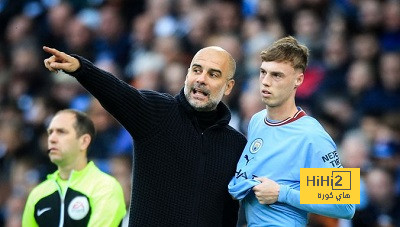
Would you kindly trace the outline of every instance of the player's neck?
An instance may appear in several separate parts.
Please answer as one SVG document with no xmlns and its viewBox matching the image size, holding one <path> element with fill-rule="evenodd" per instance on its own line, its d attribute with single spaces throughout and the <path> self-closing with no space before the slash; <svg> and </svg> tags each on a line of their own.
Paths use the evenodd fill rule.
<svg viewBox="0 0 400 227">
<path fill-rule="evenodd" d="M 266 106 L 267 114 L 267 119 L 275 121 L 282 121 L 292 117 L 299 111 L 294 103 L 289 105 L 284 105 L 273 107 Z"/>
</svg>

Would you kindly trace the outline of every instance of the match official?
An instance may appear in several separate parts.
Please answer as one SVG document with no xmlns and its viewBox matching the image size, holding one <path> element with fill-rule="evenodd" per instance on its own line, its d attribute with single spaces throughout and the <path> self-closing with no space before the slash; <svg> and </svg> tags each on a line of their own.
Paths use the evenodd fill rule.
<svg viewBox="0 0 400 227">
<path fill-rule="evenodd" d="M 51 162 L 57 165 L 58 170 L 48 176 L 46 180 L 34 188 L 28 197 L 23 215 L 22 223 L 22 227 L 48 226 L 54 226 L 75 227 L 82 226 L 97 227 L 101 226 L 114 227 L 119 226 L 126 213 L 125 205 L 122 188 L 116 179 L 98 169 L 93 162 L 88 162 L 87 155 L 87 150 L 95 134 L 95 129 L 93 123 L 84 113 L 70 109 L 66 109 L 58 112 L 51 121 L 48 130 L 48 151 Z"/>
</svg>

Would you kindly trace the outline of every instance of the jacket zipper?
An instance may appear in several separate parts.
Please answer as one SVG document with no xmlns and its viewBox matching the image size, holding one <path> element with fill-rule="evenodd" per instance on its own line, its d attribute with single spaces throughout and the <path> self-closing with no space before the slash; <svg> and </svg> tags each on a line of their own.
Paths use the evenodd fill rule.
<svg viewBox="0 0 400 227">
<path fill-rule="evenodd" d="M 64 194 L 63 194 L 60 186 L 57 181 L 56 179 L 55 182 L 55 183 L 57 186 L 60 197 L 61 202 L 60 206 L 60 218 L 59 227 L 63 227 L 64 226 L 64 222 L 65 206 L 65 198 L 69 187 L 70 181 L 73 171 L 74 170 L 72 170 L 68 179 L 67 186 L 65 189 L 65 190 Z"/>
</svg>

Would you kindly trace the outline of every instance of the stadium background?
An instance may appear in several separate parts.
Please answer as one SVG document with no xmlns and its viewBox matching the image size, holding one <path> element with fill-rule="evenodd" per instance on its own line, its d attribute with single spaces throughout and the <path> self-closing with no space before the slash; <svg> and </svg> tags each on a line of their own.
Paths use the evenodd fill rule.
<svg viewBox="0 0 400 227">
<path fill-rule="evenodd" d="M 362 226 L 362 219 L 374 220 L 382 226 L 400 226 L 400 0 L 245 0 L 239 1 L 207 0 L 69 0 L 1 0 L 0 5 L 0 226 L 19 226 L 26 198 L 30 190 L 55 168 L 47 158 L 46 126 L 55 112 L 63 108 L 74 108 L 87 112 L 94 121 L 98 134 L 88 154 L 103 170 L 117 177 L 125 191 L 127 202 L 129 202 L 132 151 L 133 145 L 129 135 L 74 79 L 61 73 L 55 76 L 44 69 L 43 61 L 47 56 L 40 48 L 45 45 L 70 53 L 80 54 L 93 62 L 98 66 L 140 89 L 150 89 L 175 94 L 182 86 L 190 60 L 194 53 L 202 47 L 210 45 L 221 46 L 230 52 L 237 62 L 236 84 L 233 94 L 225 100 L 233 112 L 231 125 L 246 134 L 247 124 L 252 114 L 264 108 L 258 93 L 259 52 L 278 38 L 291 34 L 311 49 L 311 57 L 303 85 L 297 90 L 297 104 L 322 123 L 337 144 L 343 166 L 361 168 L 362 181 L 360 202 L 353 222 L 326 218 L 315 215 L 310 217 L 310 226 Z M 382 167 L 385 171 L 377 171 L 376 167 Z"/>
</svg>

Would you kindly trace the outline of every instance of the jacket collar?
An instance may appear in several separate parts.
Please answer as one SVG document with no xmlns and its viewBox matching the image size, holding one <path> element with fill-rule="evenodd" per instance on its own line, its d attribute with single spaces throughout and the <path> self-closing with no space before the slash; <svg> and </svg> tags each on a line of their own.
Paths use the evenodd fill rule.
<svg viewBox="0 0 400 227">
<path fill-rule="evenodd" d="M 71 181 L 78 177 L 86 174 L 91 169 L 95 167 L 95 165 L 93 161 L 90 161 L 83 169 L 79 171 L 73 170 L 72 171 L 70 174 L 69 181 Z M 59 177 L 59 170 L 58 170 L 53 173 L 48 175 L 47 178 L 48 179 L 56 180 L 61 177 Z"/>
<path fill-rule="evenodd" d="M 190 104 L 187 100 L 184 93 L 184 89 L 182 88 L 179 94 L 175 96 L 176 100 L 177 100 L 179 105 L 185 112 L 189 117 L 192 120 L 195 116 L 195 111 L 196 111 Z M 216 123 L 218 125 L 228 125 L 231 118 L 231 114 L 229 109 L 222 101 L 217 105 L 217 109 L 218 119 Z"/>
</svg>

